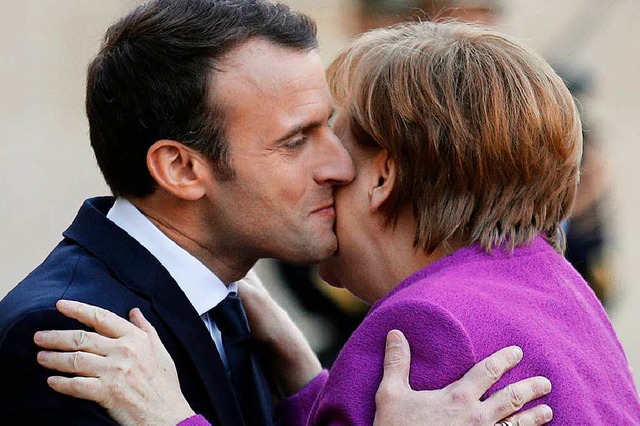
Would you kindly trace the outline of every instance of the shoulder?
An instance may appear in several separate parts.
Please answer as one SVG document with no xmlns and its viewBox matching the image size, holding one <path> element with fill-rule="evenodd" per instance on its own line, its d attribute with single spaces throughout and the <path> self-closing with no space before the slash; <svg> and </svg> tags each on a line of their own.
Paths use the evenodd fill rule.
<svg viewBox="0 0 640 426">
<path fill-rule="evenodd" d="M 386 333 L 393 329 L 398 329 L 406 335 L 411 347 L 412 355 L 410 382 L 413 388 L 418 390 L 438 389 L 460 378 L 475 362 L 474 352 L 465 329 L 446 309 L 423 298 L 409 297 L 405 294 L 397 293 L 374 307 L 346 344 L 334 364 L 318 402 L 313 416 L 314 424 L 332 423 L 361 425 L 372 424 L 375 411 L 375 395 L 382 376 Z"/>
<path fill-rule="evenodd" d="M 23 320 L 33 311 L 37 311 L 47 308 L 55 310 L 55 302 L 62 297 L 74 280 L 75 272 L 79 261 L 83 254 L 81 249 L 64 241 L 54 249 L 42 263 L 31 272 L 0 301 L 0 331 L 19 319 Z"/>
<path fill-rule="evenodd" d="M 464 326 L 447 307 L 429 300 L 422 292 L 404 291 L 396 294 L 378 305 L 374 306 L 369 314 L 347 343 L 340 355 L 347 361 L 361 363 L 367 360 L 371 363 L 376 363 L 375 368 L 381 377 L 386 335 L 390 330 L 395 329 L 402 331 L 409 342 L 412 353 L 412 379 L 421 389 L 438 388 L 453 377 L 447 372 L 454 372 L 459 368 L 464 368 L 474 364 L 475 358 L 473 347 L 467 331 Z"/>
<path fill-rule="evenodd" d="M 95 294 L 101 286 L 110 285 L 110 281 L 115 280 L 107 265 L 94 257 L 81 247 L 69 240 L 63 240 L 47 257 L 42 263 L 31 272 L 0 301 L 0 324 L 3 325 L 11 321 L 12 317 L 26 315 L 30 312 L 50 308 L 55 310 L 55 302 L 69 294 L 70 290 L 77 288 L 88 295 Z"/>
<path fill-rule="evenodd" d="M 140 298 L 124 286 L 105 263 L 72 241 L 65 239 L 50 253 L 46 259 L 0 301 L 0 344 L 4 347 L 8 335 L 18 338 L 22 334 L 17 331 L 26 328 L 33 330 L 59 328 L 78 328 L 79 322 L 69 322 L 56 310 L 55 305 L 58 300 L 65 298 L 98 305 L 113 310 L 124 311 L 119 307 L 127 301 L 136 301 Z M 32 335 L 24 335 L 25 343 L 31 343 Z"/>
</svg>

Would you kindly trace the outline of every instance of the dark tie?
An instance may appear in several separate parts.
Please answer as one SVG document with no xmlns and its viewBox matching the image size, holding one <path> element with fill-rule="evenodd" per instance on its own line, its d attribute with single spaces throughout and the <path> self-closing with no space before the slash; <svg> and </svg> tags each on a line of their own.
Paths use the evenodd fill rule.
<svg viewBox="0 0 640 426">
<path fill-rule="evenodd" d="M 240 299 L 236 294 L 229 294 L 225 299 L 210 311 L 210 316 L 215 322 L 221 332 L 223 344 L 229 368 L 231 382 L 236 394 L 239 405 L 245 420 L 245 425 L 260 426 L 271 424 L 271 401 L 268 388 L 258 364 L 251 349 L 249 328 L 245 312 Z"/>
</svg>

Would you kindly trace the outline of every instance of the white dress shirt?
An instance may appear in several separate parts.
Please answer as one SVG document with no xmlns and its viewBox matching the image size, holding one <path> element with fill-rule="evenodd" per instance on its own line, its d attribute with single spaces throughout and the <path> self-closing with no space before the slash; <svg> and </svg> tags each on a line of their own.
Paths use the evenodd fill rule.
<svg viewBox="0 0 640 426">
<path fill-rule="evenodd" d="M 210 270 L 202 263 L 168 237 L 158 228 L 128 200 L 121 198 L 117 198 L 113 206 L 107 214 L 107 218 L 130 235 L 151 253 L 171 275 L 202 319 L 215 343 L 223 361 L 228 368 L 220 331 L 214 322 L 209 317 L 208 311 L 218 305 L 228 294 L 237 292 L 237 283 L 231 283 L 228 287 Z"/>
</svg>

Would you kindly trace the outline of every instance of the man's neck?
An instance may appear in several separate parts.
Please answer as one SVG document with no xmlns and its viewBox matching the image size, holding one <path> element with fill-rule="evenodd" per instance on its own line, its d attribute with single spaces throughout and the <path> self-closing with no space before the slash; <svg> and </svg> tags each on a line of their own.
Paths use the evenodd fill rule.
<svg viewBox="0 0 640 426">
<path fill-rule="evenodd" d="M 172 208 L 157 208 L 158 202 L 147 199 L 137 199 L 128 200 L 143 214 L 166 236 L 197 259 L 216 275 L 221 281 L 227 285 L 243 278 L 254 265 L 257 260 L 233 258 L 223 255 L 224 250 L 217 250 L 214 241 L 208 241 L 206 237 L 206 225 L 196 220 L 197 214 L 190 214 L 191 212 L 173 203 L 164 203 L 164 207 L 171 204 Z"/>
</svg>

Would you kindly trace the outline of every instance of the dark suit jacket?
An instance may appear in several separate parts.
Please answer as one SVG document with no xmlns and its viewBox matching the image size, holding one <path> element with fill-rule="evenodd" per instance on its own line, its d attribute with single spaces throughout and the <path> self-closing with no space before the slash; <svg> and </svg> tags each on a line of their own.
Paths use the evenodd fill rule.
<svg viewBox="0 0 640 426">
<path fill-rule="evenodd" d="M 105 410 L 95 403 L 65 396 L 50 390 L 45 381 L 51 372 L 39 366 L 36 361 L 37 348 L 33 342 L 33 335 L 37 330 L 80 328 L 79 323 L 64 317 L 55 310 L 55 302 L 62 298 L 86 302 L 106 308 L 127 319 L 130 308 L 139 307 L 156 329 L 175 362 L 183 392 L 195 411 L 204 415 L 217 426 L 243 425 L 239 408 L 217 350 L 203 322 L 182 291 L 166 270 L 148 251 L 105 216 L 113 204 L 113 197 L 87 199 L 74 221 L 64 234 L 64 239 L 39 266 L 0 302 L 0 378 L 5 396 L 0 399 L 0 424 L 94 425 L 114 424 Z"/>
</svg>

